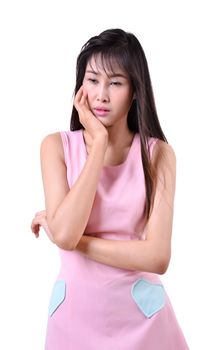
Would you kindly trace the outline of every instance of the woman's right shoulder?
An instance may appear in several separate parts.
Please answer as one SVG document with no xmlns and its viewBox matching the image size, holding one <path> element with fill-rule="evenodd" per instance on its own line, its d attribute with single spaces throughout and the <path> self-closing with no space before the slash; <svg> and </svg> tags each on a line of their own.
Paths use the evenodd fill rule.
<svg viewBox="0 0 221 350">
<path fill-rule="evenodd" d="M 56 132 L 47 135 L 42 139 L 40 148 L 41 150 L 41 154 L 60 154 L 62 157 L 63 159 L 63 146 L 61 136 L 61 132 Z"/>
<path fill-rule="evenodd" d="M 79 142 L 82 137 L 82 130 L 80 129 L 81 130 L 69 131 L 61 131 L 49 134 L 44 137 L 41 143 L 41 152 L 48 154 L 53 154 L 60 155 L 64 160 L 65 155 L 63 154 L 68 152 L 69 147 L 74 147 Z"/>
</svg>

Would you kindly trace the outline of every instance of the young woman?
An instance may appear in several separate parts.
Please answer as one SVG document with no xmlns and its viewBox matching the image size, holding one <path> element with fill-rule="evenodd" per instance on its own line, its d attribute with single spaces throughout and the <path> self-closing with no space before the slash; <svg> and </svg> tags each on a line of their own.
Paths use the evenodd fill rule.
<svg viewBox="0 0 221 350">
<path fill-rule="evenodd" d="M 83 47 L 77 59 L 76 84 L 74 104 L 71 119 L 71 131 L 54 133 L 44 138 L 41 147 L 41 163 L 46 210 L 36 214 L 31 225 L 32 230 L 38 237 L 40 226 L 44 228 L 52 242 L 60 248 L 61 260 L 61 268 L 53 289 L 49 309 L 46 343 L 45 350 L 184 350 L 188 348 L 164 288 L 158 275 L 166 272 L 170 259 L 174 196 L 175 188 L 175 156 L 163 133 L 157 115 L 146 58 L 140 43 L 134 35 L 119 29 L 111 29 L 91 38 Z"/>
</svg>

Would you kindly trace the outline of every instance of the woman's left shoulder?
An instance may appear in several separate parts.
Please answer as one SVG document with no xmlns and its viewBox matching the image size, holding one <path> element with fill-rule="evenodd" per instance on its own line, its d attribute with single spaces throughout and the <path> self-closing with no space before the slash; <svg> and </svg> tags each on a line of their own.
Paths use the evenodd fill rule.
<svg viewBox="0 0 221 350">
<path fill-rule="evenodd" d="M 166 165 L 166 164 L 171 166 L 174 167 L 176 166 L 176 157 L 175 152 L 172 146 L 166 142 L 162 140 L 158 139 L 153 139 L 155 140 L 155 144 L 153 148 L 152 157 L 152 162 L 157 166 L 161 165 Z"/>
</svg>

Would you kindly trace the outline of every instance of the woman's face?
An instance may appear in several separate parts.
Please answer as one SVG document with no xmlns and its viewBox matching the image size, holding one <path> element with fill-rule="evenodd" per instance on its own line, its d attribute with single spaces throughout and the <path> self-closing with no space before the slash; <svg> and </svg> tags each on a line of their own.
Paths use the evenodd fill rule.
<svg viewBox="0 0 221 350">
<path fill-rule="evenodd" d="M 133 92 L 130 80 L 126 72 L 121 69 L 117 64 L 113 64 L 112 70 L 108 71 L 105 66 L 105 71 L 99 55 L 96 59 L 92 56 L 86 67 L 85 74 L 83 81 L 83 86 L 88 95 L 88 100 L 89 106 L 93 114 L 106 126 L 110 126 L 116 123 L 120 125 L 127 120 L 127 115 L 133 99 Z"/>
</svg>

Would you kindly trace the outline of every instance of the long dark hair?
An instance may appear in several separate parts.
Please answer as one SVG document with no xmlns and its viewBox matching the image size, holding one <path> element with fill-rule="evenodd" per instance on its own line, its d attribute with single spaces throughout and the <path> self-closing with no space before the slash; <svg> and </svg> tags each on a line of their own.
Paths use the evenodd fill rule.
<svg viewBox="0 0 221 350">
<path fill-rule="evenodd" d="M 151 165 L 149 147 L 147 141 L 148 137 L 154 137 L 167 142 L 166 138 L 160 125 L 156 109 L 149 71 L 145 54 L 141 45 L 137 38 L 131 33 L 126 32 L 120 29 L 110 29 L 104 31 L 100 34 L 89 39 L 82 48 L 77 60 L 75 94 L 78 91 L 82 84 L 87 64 L 93 55 L 101 57 L 102 62 L 105 67 L 112 68 L 112 62 L 116 62 L 128 75 L 131 81 L 134 93 L 136 98 L 133 101 L 129 111 L 127 121 L 129 130 L 133 132 L 139 132 L 141 144 L 141 152 L 146 191 L 146 216 L 149 218 L 153 200 L 154 186 L 154 173 Z M 82 124 L 80 123 L 78 113 L 75 107 L 73 106 L 70 125 L 71 130 L 78 130 L 83 128 Z"/>
</svg>

